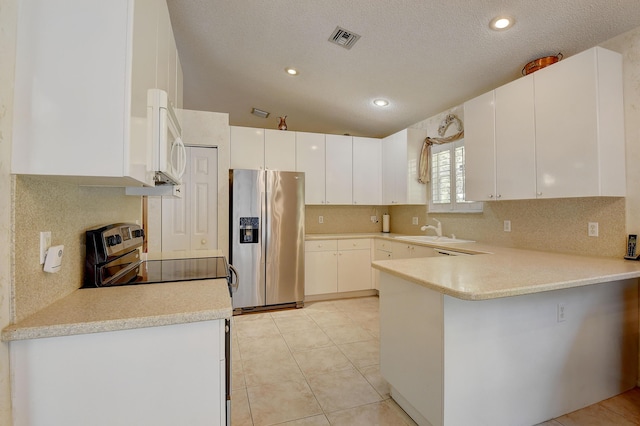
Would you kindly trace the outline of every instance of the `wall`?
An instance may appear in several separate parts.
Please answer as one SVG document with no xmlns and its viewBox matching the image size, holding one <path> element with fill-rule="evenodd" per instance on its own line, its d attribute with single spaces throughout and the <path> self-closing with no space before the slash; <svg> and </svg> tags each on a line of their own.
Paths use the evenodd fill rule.
<svg viewBox="0 0 640 426">
<path fill-rule="evenodd" d="M 616 37 L 602 44 L 603 47 L 619 52 L 623 55 L 625 119 L 627 189 L 626 206 L 626 225 L 627 233 L 640 233 L 640 189 L 638 185 L 640 181 L 640 27 Z M 637 383 L 640 387 L 640 377 Z"/>
<path fill-rule="evenodd" d="M 15 51 L 17 8 L 17 0 L 0 0 L 0 59 L 0 114 L 0 329 L 6 327 L 11 321 L 10 307 L 12 274 L 11 254 L 12 250 L 11 215 L 11 199 L 12 189 L 10 169 L 12 122 L 13 90 L 13 81 L 15 61 Z M 8 345 L 0 341 L 0 425 L 12 425 L 10 390 L 10 379 Z"/>
<path fill-rule="evenodd" d="M 84 233 L 86 229 L 119 222 L 141 222 L 141 196 L 126 196 L 123 188 L 84 187 L 45 180 L 28 176 L 17 176 L 15 180 L 14 218 L 15 250 L 14 317 L 19 321 L 79 288 L 82 284 L 85 247 Z M 39 231 L 52 231 L 52 245 L 64 245 L 65 249 L 61 271 L 54 274 L 44 273 L 39 262 Z"/>
</svg>

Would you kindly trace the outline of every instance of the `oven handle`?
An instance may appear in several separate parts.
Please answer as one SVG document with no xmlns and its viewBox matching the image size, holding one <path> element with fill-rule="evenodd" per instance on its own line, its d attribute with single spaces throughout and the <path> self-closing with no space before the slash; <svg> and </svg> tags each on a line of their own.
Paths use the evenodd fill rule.
<svg viewBox="0 0 640 426">
<path fill-rule="evenodd" d="M 237 270 L 233 265 L 229 264 L 228 267 L 229 267 L 229 271 L 228 284 L 230 289 L 235 289 L 236 292 L 240 284 L 239 283 L 238 274 Z"/>
</svg>

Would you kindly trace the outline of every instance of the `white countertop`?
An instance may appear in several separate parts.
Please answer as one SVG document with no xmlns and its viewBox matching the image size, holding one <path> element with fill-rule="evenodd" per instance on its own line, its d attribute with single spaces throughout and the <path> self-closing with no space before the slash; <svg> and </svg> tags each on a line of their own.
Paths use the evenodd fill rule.
<svg viewBox="0 0 640 426">
<path fill-rule="evenodd" d="M 79 289 L 69 295 L 16 324 L 10 325 L 2 331 L 2 341 L 8 341 L 103 332 L 228 318 L 232 317 L 232 307 L 226 280 L 222 279 L 192 281 L 96 288 Z"/>
<path fill-rule="evenodd" d="M 407 244 L 427 246 L 478 254 L 470 256 L 444 256 L 420 258 L 373 261 L 372 266 L 379 270 L 450 296 L 466 300 L 482 300 L 536 293 L 640 277 L 640 262 L 621 259 L 592 257 L 499 247 L 478 243 L 466 243 L 446 244 L 410 242 L 394 238 L 399 234 L 315 234 L 306 236 L 307 240 L 354 238 L 379 238 Z"/>
</svg>

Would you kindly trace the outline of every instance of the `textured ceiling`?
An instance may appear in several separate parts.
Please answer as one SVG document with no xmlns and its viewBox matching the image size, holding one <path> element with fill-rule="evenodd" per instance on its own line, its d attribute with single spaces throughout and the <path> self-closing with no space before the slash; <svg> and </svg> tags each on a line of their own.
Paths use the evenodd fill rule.
<svg viewBox="0 0 640 426">
<path fill-rule="evenodd" d="M 167 0 L 184 74 L 184 107 L 189 109 L 229 113 L 230 125 L 276 128 L 279 116 L 287 115 L 288 130 L 380 137 L 386 136 L 519 77 L 523 66 L 534 58 L 562 53 L 567 57 L 596 45 L 640 25 L 640 0 L 302 0 Z M 328 38 L 337 25 L 362 37 L 349 51 L 329 42 Z M 488 24 L 493 16 L 507 14 L 516 18 L 516 25 L 508 31 L 498 32 L 489 29 Z M 392 103 L 383 109 L 372 106 L 372 99 L 387 98 Z M 266 120 L 250 114 L 252 107 L 271 112 Z M 293 78 L 283 70 L 290 66 L 301 73 Z"/>
</svg>

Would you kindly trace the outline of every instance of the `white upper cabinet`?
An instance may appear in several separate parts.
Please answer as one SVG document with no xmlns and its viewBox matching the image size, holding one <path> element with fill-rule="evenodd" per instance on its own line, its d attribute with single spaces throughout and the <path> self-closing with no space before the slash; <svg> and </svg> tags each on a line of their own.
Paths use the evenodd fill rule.
<svg viewBox="0 0 640 426">
<path fill-rule="evenodd" d="M 626 192 L 623 100 L 622 87 L 622 60 L 620 54 L 596 47 L 569 58 L 480 96 L 465 103 L 466 190 L 468 199 L 477 201 L 600 196 L 624 196 Z"/>
<path fill-rule="evenodd" d="M 423 142 L 427 135 L 425 130 L 408 128 L 382 139 L 382 188 L 383 204 L 387 205 L 398 204 L 427 204 L 427 189 L 425 185 L 418 182 L 419 160 Z"/>
<path fill-rule="evenodd" d="M 235 169 L 266 169 L 288 171 L 296 171 L 296 137 L 295 132 L 234 126 L 230 126 L 230 168 Z"/>
<path fill-rule="evenodd" d="M 625 170 L 624 120 L 622 77 L 622 59 L 620 54 L 596 47 L 561 61 L 534 74 L 535 94 L 537 185 L 538 197 L 545 198 L 602 196 L 622 196 L 626 195 Z"/>
<path fill-rule="evenodd" d="M 265 169 L 289 171 L 296 171 L 296 133 L 293 132 L 269 129 L 265 129 L 265 161 Z"/>
<path fill-rule="evenodd" d="M 117 0 L 106 2 L 98 0 L 72 0 L 61 2 L 35 0 L 20 3 L 16 52 L 16 70 L 14 100 L 14 140 L 12 156 L 12 173 L 40 175 L 86 185 L 134 186 L 144 184 L 153 185 L 153 171 L 148 163 L 150 151 L 146 133 L 147 90 L 156 87 L 158 70 L 169 65 L 156 57 L 157 39 L 160 13 L 168 14 L 166 2 L 162 0 Z M 183 90 L 174 82 L 175 92 Z"/>
<path fill-rule="evenodd" d="M 495 122 L 494 91 L 490 91 L 464 103 L 465 156 L 465 197 L 470 200 L 479 201 L 495 199 L 496 189 L 495 133 Z"/>
<path fill-rule="evenodd" d="M 339 135 L 326 135 L 325 143 L 326 145 L 326 158 L 325 163 L 326 177 L 326 204 L 352 204 L 353 199 L 352 196 L 352 137 Z"/>
<path fill-rule="evenodd" d="M 325 135 L 316 133 L 296 132 L 296 171 L 305 172 L 305 204 L 325 204 Z"/>
<path fill-rule="evenodd" d="M 380 139 L 359 137 L 353 137 L 353 204 L 364 205 L 382 205 L 382 142 Z"/>
<path fill-rule="evenodd" d="M 264 140 L 265 130 L 257 128 L 230 126 L 230 169 L 264 169 Z"/>
<path fill-rule="evenodd" d="M 467 199 L 477 201 L 525 199 L 536 198 L 535 134 L 533 76 L 529 75 L 464 103 L 466 165 L 465 170 Z"/>
<path fill-rule="evenodd" d="M 533 75 L 528 75 L 495 90 L 495 106 L 496 186 L 495 199 L 528 199 L 535 198 L 536 186 L 535 136 L 534 94 Z"/>
</svg>

